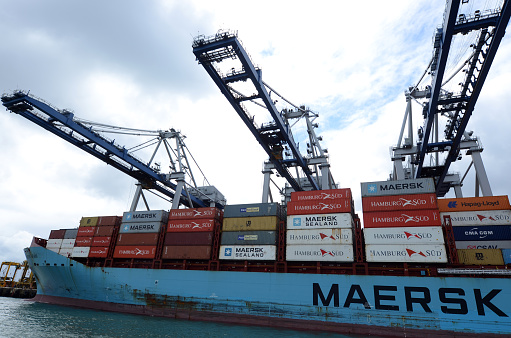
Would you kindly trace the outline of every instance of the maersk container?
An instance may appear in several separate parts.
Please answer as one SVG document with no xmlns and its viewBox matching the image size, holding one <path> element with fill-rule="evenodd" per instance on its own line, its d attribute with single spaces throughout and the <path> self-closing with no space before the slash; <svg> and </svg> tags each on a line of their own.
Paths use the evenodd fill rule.
<svg viewBox="0 0 511 338">
<path fill-rule="evenodd" d="M 511 241 L 457 241 L 455 242 L 457 250 L 458 249 L 511 249 Z"/>
<path fill-rule="evenodd" d="M 96 227 L 92 227 L 92 226 L 90 227 L 80 227 L 77 232 L 77 237 L 92 236 L 93 236 L 96 230 Z"/>
<path fill-rule="evenodd" d="M 424 194 L 435 193 L 435 187 L 433 178 L 421 178 L 417 179 L 411 179 L 390 181 L 370 182 L 365 182 L 361 183 L 361 193 L 362 197 L 380 196 L 397 195 Z"/>
<path fill-rule="evenodd" d="M 241 246 L 231 245 L 221 245 L 219 253 L 219 259 L 224 260 L 248 260 L 246 261 L 255 260 L 276 260 L 276 246 L 272 245 L 245 245 Z"/>
<path fill-rule="evenodd" d="M 98 226 L 95 231 L 94 234 L 94 236 L 110 236 L 113 234 L 115 227 L 116 226 Z"/>
<path fill-rule="evenodd" d="M 203 208 L 199 208 L 177 209 L 171 209 L 169 213 L 169 220 L 188 219 L 214 219 L 221 220 L 223 216 L 223 211 L 215 207 L 207 207 Z"/>
<path fill-rule="evenodd" d="M 122 233 L 158 233 L 163 223 L 158 221 L 156 222 L 149 222 L 123 223 L 121 224 L 119 232 Z"/>
<path fill-rule="evenodd" d="M 433 209 L 438 209 L 437 200 L 437 196 L 434 194 L 424 194 L 402 195 L 381 196 L 369 197 L 362 197 L 362 208 L 363 212 L 386 211 L 405 211 L 410 210 Z"/>
<path fill-rule="evenodd" d="M 291 192 L 290 200 L 295 202 L 302 201 L 323 200 L 323 201 L 327 200 L 340 199 L 352 199 L 351 188 L 342 188 L 340 189 L 319 190 L 305 191 Z"/>
<path fill-rule="evenodd" d="M 127 246 L 115 246 L 113 256 L 115 258 L 124 258 L 145 259 L 154 259 L 156 251 L 156 246 L 134 245 Z"/>
<path fill-rule="evenodd" d="M 277 231 L 250 231 L 228 232 L 222 232 L 220 244 L 223 245 L 276 245 L 277 239 Z"/>
<path fill-rule="evenodd" d="M 286 230 L 286 245 L 306 245 L 343 244 L 353 244 L 353 229 L 312 229 L 308 230 Z"/>
<path fill-rule="evenodd" d="M 49 237 L 49 239 L 63 239 L 65 235 L 66 231 L 66 229 L 61 229 L 57 230 L 51 230 Z"/>
<path fill-rule="evenodd" d="M 504 265 L 503 255 L 500 249 L 461 249 L 457 251 L 459 262 L 466 265 Z"/>
<path fill-rule="evenodd" d="M 89 254 L 90 250 L 90 248 L 91 247 L 75 246 L 71 254 L 71 257 L 78 258 L 87 258 Z"/>
<path fill-rule="evenodd" d="M 511 264 L 511 249 L 501 249 L 504 262 L 506 265 Z"/>
<path fill-rule="evenodd" d="M 121 222 L 122 218 L 118 216 L 99 216 L 98 219 L 97 226 L 112 226 L 119 225 Z"/>
<path fill-rule="evenodd" d="M 75 239 L 77 236 L 78 229 L 66 229 L 65 232 L 64 239 Z"/>
<path fill-rule="evenodd" d="M 187 246 L 185 245 L 194 246 L 211 245 L 213 241 L 213 232 L 178 232 L 176 233 L 166 233 L 164 241 L 164 245 L 169 246 L 173 245 L 182 246 Z"/>
<path fill-rule="evenodd" d="M 90 247 L 92 242 L 93 237 L 91 236 L 85 236 L 81 237 L 77 237 L 75 241 L 75 247 Z"/>
<path fill-rule="evenodd" d="M 511 209 L 510 203 L 507 195 L 502 196 L 489 196 L 481 197 L 459 198 L 438 199 L 438 205 L 440 213 L 441 212 L 475 211 L 492 210 L 507 210 Z"/>
<path fill-rule="evenodd" d="M 111 237 L 109 236 L 95 236 L 92 241 L 91 243 L 91 247 L 100 247 L 109 246 L 111 241 Z"/>
<path fill-rule="evenodd" d="M 130 233 L 124 234 L 119 234 L 116 242 L 117 246 L 148 245 L 155 245 L 157 244 L 159 233 L 138 233 L 134 234 Z"/>
<path fill-rule="evenodd" d="M 397 227 L 410 227 L 433 226 L 441 226 L 440 216 L 438 210 L 411 210 L 407 211 L 399 211 L 377 212 L 364 212 L 363 216 L 364 224 L 364 228 L 374 228 Z"/>
<path fill-rule="evenodd" d="M 208 245 L 204 246 L 164 246 L 162 254 L 162 259 L 192 259 L 209 260 L 211 257 L 211 246 Z"/>
<path fill-rule="evenodd" d="M 65 248 L 69 249 L 70 248 L 72 249 L 75 245 L 75 238 L 71 238 L 73 239 L 63 239 L 60 248 L 65 249 Z"/>
<path fill-rule="evenodd" d="M 381 228 L 365 228 L 363 229 L 365 244 L 440 244 L 444 244 L 444 239 L 442 227 L 439 226 L 435 227 L 403 227 Z"/>
<path fill-rule="evenodd" d="M 214 230 L 217 225 L 219 227 L 218 220 L 214 219 L 181 219 L 175 220 L 169 219 L 167 227 L 167 232 L 209 232 Z"/>
<path fill-rule="evenodd" d="M 97 226 L 98 218 L 99 217 L 82 217 L 80 221 L 80 227 L 90 227 Z"/>
<path fill-rule="evenodd" d="M 450 216 L 452 226 L 463 226 L 486 225 L 507 225 L 511 224 L 511 210 L 491 210 L 487 211 L 475 211 L 453 212 L 441 212 L 440 217 L 443 223 L 444 216 Z"/>
<path fill-rule="evenodd" d="M 408 245 L 404 244 L 386 245 L 371 244 L 373 245 L 365 245 L 366 253 L 366 262 L 396 262 L 419 263 L 447 263 L 447 257 L 446 250 L 444 245 L 426 245 L 422 244 Z"/>
<path fill-rule="evenodd" d="M 318 261 L 341 262 L 354 262 L 353 245 L 324 244 L 325 245 L 286 245 L 286 261 Z"/>
<path fill-rule="evenodd" d="M 507 225 L 503 225 L 499 226 L 457 226 L 452 228 L 453 230 L 454 239 L 457 241 L 492 241 L 511 240 L 511 226 Z"/>
<path fill-rule="evenodd" d="M 224 209 L 224 218 L 231 218 L 236 217 L 240 218 L 249 217 L 275 216 L 282 220 L 283 216 L 284 216 L 283 207 L 278 203 L 257 203 L 253 204 L 248 204 L 226 205 Z"/>
<path fill-rule="evenodd" d="M 66 257 L 70 257 L 72 254 L 74 248 L 59 248 L 61 249 L 57 252 L 61 255 Z"/>
<path fill-rule="evenodd" d="M 337 199 L 333 200 L 327 200 L 323 201 L 319 200 L 307 201 L 293 202 L 291 201 L 287 203 L 287 215 L 304 215 L 317 214 L 340 213 L 351 213 L 353 210 L 353 205 L 351 199 Z"/>
<path fill-rule="evenodd" d="M 241 217 L 225 218 L 223 219 L 222 230 L 225 231 L 276 231 L 279 220 L 278 216 L 261 216 L 259 217 Z"/>
<path fill-rule="evenodd" d="M 51 248 L 55 248 L 59 249 L 61 246 L 63 239 L 48 239 L 46 246 L 46 248 L 50 249 Z"/>
<path fill-rule="evenodd" d="M 106 258 L 107 256 L 109 247 L 108 246 L 104 247 L 104 246 L 102 247 L 91 247 L 89 253 L 89 258 Z"/>
<path fill-rule="evenodd" d="M 124 212 L 123 214 L 122 223 L 127 223 L 156 222 L 160 222 L 167 223 L 169 214 L 166 210 L 154 210 L 152 211 L 142 211 Z"/>
<path fill-rule="evenodd" d="M 287 230 L 312 229 L 321 229 L 344 228 L 352 228 L 354 224 L 353 218 L 351 213 L 334 213 L 330 214 L 321 214 L 299 215 L 293 215 L 287 216 Z"/>
</svg>

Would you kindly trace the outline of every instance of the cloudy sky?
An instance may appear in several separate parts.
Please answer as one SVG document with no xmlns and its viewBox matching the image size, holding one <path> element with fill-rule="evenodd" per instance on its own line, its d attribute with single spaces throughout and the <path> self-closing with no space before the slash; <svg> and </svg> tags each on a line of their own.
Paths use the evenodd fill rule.
<svg viewBox="0 0 511 338">
<path fill-rule="evenodd" d="M 0 91 L 27 90 L 57 107 L 71 109 L 80 118 L 118 126 L 155 130 L 174 128 L 186 135 L 186 143 L 209 181 L 225 195 L 229 204 L 260 202 L 263 178 L 261 172 L 266 155 L 192 53 L 192 39 L 198 35 L 213 35 L 219 30 L 235 30 L 254 63 L 263 70 L 263 80 L 293 103 L 307 106 L 319 114 L 317 133 L 323 136 L 323 146 L 329 150 L 332 174 L 341 187 L 351 187 L 360 213 L 360 182 L 386 180 L 392 168 L 389 150 L 397 141 L 406 105 L 403 91 L 418 81 L 432 56 L 432 38 L 435 28 L 441 24 L 445 4 L 443 0 L 339 2 L 259 1 L 249 5 L 234 1 L 11 1 L 3 3 L 0 18 L 2 41 L 0 45 Z M 33 235 L 48 238 L 51 229 L 77 227 L 81 216 L 120 215 L 131 205 L 135 181 L 23 118 L 4 110 L 0 115 L 0 260 L 23 261 L 22 248 L 29 245 Z M 511 184 L 506 175 L 511 163 L 506 134 L 510 124 L 511 39 L 507 35 L 503 40 L 469 126 L 480 137 L 485 149 L 482 156 L 495 195 L 509 194 Z M 471 0 L 466 11 L 495 7 L 498 1 L 485 1 L 480 9 Z M 474 183 L 468 176 L 464 188 L 464 196 L 474 196 Z M 452 168 L 463 175 L 469 160 Z M 142 142 L 109 136 L 130 145 Z M 418 114 L 415 129 L 422 123 Z"/>
</svg>

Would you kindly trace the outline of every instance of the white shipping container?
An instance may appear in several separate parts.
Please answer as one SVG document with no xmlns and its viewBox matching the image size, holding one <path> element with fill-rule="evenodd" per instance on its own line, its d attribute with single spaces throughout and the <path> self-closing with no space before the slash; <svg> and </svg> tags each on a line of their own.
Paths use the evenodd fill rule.
<svg viewBox="0 0 511 338">
<path fill-rule="evenodd" d="M 46 247 L 47 249 L 54 248 L 55 248 L 59 249 L 61 247 L 63 239 L 48 239 Z M 58 253 L 58 250 L 57 251 Z"/>
<path fill-rule="evenodd" d="M 365 244 L 444 244 L 444 239 L 442 227 L 390 227 L 388 228 L 365 228 L 363 229 Z"/>
<path fill-rule="evenodd" d="M 492 241 L 456 241 L 456 249 L 511 249 L 511 241 L 507 240 L 497 241 L 499 240 L 496 240 Z"/>
<path fill-rule="evenodd" d="M 74 247 L 76 239 L 72 238 L 74 239 L 63 239 L 60 248 L 63 249 L 72 249 Z"/>
<path fill-rule="evenodd" d="M 276 245 L 221 245 L 220 248 L 220 252 L 219 259 L 228 260 L 276 260 Z"/>
<path fill-rule="evenodd" d="M 71 257 L 88 257 L 90 249 L 90 247 L 74 247 L 72 253 L 71 252 Z"/>
<path fill-rule="evenodd" d="M 306 229 L 347 228 L 353 228 L 353 219 L 351 213 L 333 213 L 331 214 L 321 214 L 299 215 L 293 215 L 287 216 L 287 229 L 290 230 Z"/>
<path fill-rule="evenodd" d="M 353 245 L 334 245 L 286 245 L 286 261 L 322 261 L 345 262 L 354 262 Z"/>
<path fill-rule="evenodd" d="M 366 262 L 403 262 L 426 263 L 447 263 L 447 258 L 445 245 L 379 245 L 376 244 L 372 245 L 366 245 Z"/>
<path fill-rule="evenodd" d="M 61 255 L 66 257 L 70 257 L 73 251 L 73 248 L 61 248 L 58 253 Z"/>
<path fill-rule="evenodd" d="M 52 247 L 48 248 L 47 246 L 47 249 L 56 253 L 59 253 L 60 248 L 56 247 Z"/>
<path fill-rule="evenodd" d="M 328 244 L 353 244 L 353 229 L 311 229 L 309 230 L 287 230 L 286 237 L 286 241 L 287 245 L 295 245 Z"/>
<path fill-rule="evenodd" d="M 453 212 L 444 212 L 440 213 L 440 217 L 443 224 L 444 221 L 444 216 L 450 216 L 451 220 L 452 226 L 461 226 L 484 225 L 511 225 L 511 210 L 488 210 L 484 211 L 475 211 Z"/>
</svg>

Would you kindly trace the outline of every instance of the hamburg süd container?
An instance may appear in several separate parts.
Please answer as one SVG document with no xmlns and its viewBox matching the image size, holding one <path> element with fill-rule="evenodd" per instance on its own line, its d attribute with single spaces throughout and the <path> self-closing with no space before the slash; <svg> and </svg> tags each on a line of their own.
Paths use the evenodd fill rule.
<svg viewBox="0 0 511 338">
<path fill-rule="evenodd" d="M 502 225 L 500 226 L 460 226 L 452 227 L 454 238 L 457 241 L 490 241 L 511 240 L 511 226 L 507 225 Z"/>
<path fill-rule="evenodd" d="M 123 212 L 122 223 L 131 223 L 152 222 L 162 222 L 167 223 L 169 214 L 166 210 L 155 210 L 151 211 L 143 211 Z"/>
<path fill-rule="evenodd" d="M 222 233 L 220 243 L 222 245 L 276 245 L 277 237 L 277 231 L 245 231 L 235 232 L 227 231 Z"/>
<path fill-rule="evenodd" d="M 219 253 L 219 259 L 226 260 L 276 260 L 276 246 L 272 245 L 244 245 L 240 246 L 232 245 L 221 245 Z"/>
<path fill-rule="evenodd" d="M 253 204 L 248 204 L 226 205 L 224 209 L 224 218 L 241 217 L 256 217 L 271 216 L 275 216 L 280 219 L 282 219 L 284 215 L 283 208 L 279 203 L 257 203 Z"/>
<path fill-rule="evenodd" d="M 90 247 L 76 246 L 75 246 L 71 254 L 71 257 L 86 258 L 88 257 L 90 251 Z"/>
<path fill-rule="evenodd" d="M 444 244 L 444 237 L 442 227 L 438 226 L 434 227 L 401 227 L 379 228 L 364 228 L 363 231 L 365 244 L 440 244 Z"/>
<path fill-rule="evenodd" d="M 185 245 L 194 246 L 211 245 L 213 240 L 213 232 L 184 232 L 168 233 L 167 231 L 164 241 L 164 245 L 169 246 L 175 245 L 180 246 L 187 246 Z"/>
<path fill-rule="evenodd" d="M 427 209 L 437 209 L 437 196 L 434 194 L 424 194 L 402 195 L 379 196 L 367 197 L 362 197 L 362 209 L 364 212 L 383 211 L 401 211 Z"/>
<path fill-rule="evenodd" d="M 218 220 L 214 219 L 181 219 L 175 220 L 169 219 L 167 227 L 167 232 L 209 232 L 214 230 L 216 226 L 219 226 Z"/>
<path fill-rule="evenodd" d="M 50 249 L 51 248 L 57 248 L 57 249 L 61 247 L 63 240 L 64 239 L 48 239 L 47 243 L 46 244 L 46 248 Z"/>
<path fill-rule="evenodd" d="M 72 254 L 74 248 L 59 248 L 61 249 L 57 252 L 61 255 L 66 257 L 70 257 Z"/>
<path fill-rule="evenodd" d="M 79 227 L 78 231 L 77 232 L 77 237 L 92 236 L 93 236 L 96 230 L 96 227 L 88 226 L 90 227 Z"/>
<path fill-rule="evenodd" d="M 177 209 L 171 209 L 169 212 L 169 220 L 188 219 L 214 219 L 221 220 L 223 216 L 223 211 L 215 207 L 206 207 L 204 208 L 199 208 Z"/>
<path fill-rule="evenodd" d="M 366 262 L 402 262 L 425 263 L 447 263 L 447 257 L 445 245 L 440 245 L 408 244 L 410 245 L 402 244 L 385 245 L 373 244 L 365 245 L 366 251 Z"/>
<path fill-rule="evenodd" d="M 96 247 L 91 247 L 89 253 L 89 258 L 106 258 L 108 253 L 108 246 L 104 247 L 100 247 L 98 246 Z"/>
<path fill-rule="evenodd" d="M 65 233 L 66 233 L 66 229 L 62 229 L 58 230 L 51 230 L 49 237 L 49 239 L 64 239 Z"/>
<path fill-rule="evenodd" d="M 162 259 L 192 259 L 209 260 L 211 257 L 211 246 L 208 245 L 204 246 L 164 246 L 162 254 Z"/>
<path fill-rule="evenodd" d="M 155 245 L 157 244 L 159 233 L 127 233 L 125 234 L 119 234 L 116 242 L 117 246 L 148 245 Z"/>
<path fill-rule="evenodd" d="M 122 217 L 118 216 L 99 216 L 98 219 L 97 226 L 113 226 L 118 225 L 121 223 Z"/>
<path fill-rule="evenodd" d="M 337 228 L 351 228 L 355 225 L 351 213 L 333 213 L 331 214 L 321 214 L 299 215 L 293 215 L 287 216 L 287 230 L 310 229 Z"/>
<path fill-rule="evenodd" d="M 60 249 L 60 247 L 47 247 L 45 248 L 56 253 L 59 253 Z"/>
<path fill-rule="evenodd" d="M 147 259 L 154 259 L 156 251 L 156 246 L 136 245 L 131 245 L 127 246 L 115 246 L 114 251 L 113 258 L 126 258 Z"/>
<path fill-rule="evenodd" d="M 319 190 L 305 191 L 291 192 L 290 200 L 295 202 L 302 201 L 322 200 L 345 199 L 352 199 L 351 188 L 342 188 L 340 189 Z"/>
<path fill-rule="evenodd" d="M 500 249 L 458 249 L 457 252 L 459 261 L 461 264 L 472 265 L 504 265 L 504 262 L 502 252 Z"/>
<path fill-rule="evenodd" d="M 160 231 L 160 227 L 162 226 L 162 222 L 156 221 L 158 222 L 151 222 L 123 223 L 121 224 L 119 232 L 122 233 L 156 233 Z"/>
<path fill-rule="evenodd" d="M 75 238 L 71 238 L 73 239 L 63 239 L 60 248 L 70 248 L 72 249 L 75 245 Z"/>
<path fill-rule="evenodd" d="M 96 236 L 95 238 L 94 236 L 90 246 L 93 247 L 100 247 L 109 246 L 111 241 L 111 237 L 109 236 Z"/>
<path fill-rule="evenodd" d="M 94 236 L 112 236 L 113 233 L 115 228 L 114 226 L 99 226 L 95 228 Z"/>
<path fill-rule="evenodd" d="M 489 210 L 487 211 L 475 211 L 453 212 L 441 212 L 440 217 L 443 223 L 444 216 L 450 216 L 452 226 L 460 226 L 483 225 L 507 225 L 511 224 L 511 210 Z"/>
<path fill-rule="evenodd" d="M 511 209 L 510 203 L 507 195 L 502 196 L 489 196 L 481 197 L 459 198 L 438 199 L 438 207 L 440 212 L 474 211 L 495 210 L 507 210 Z"/>
<path fill-rule="evenodd" d="M 365 182 L 361 183 L 361 191 L 362 197 L 394 195 L 424 194 L 435 193 L 435 187 L 433 178 L 420 178 L 418 179 L 413 179 L 389 181 L 371 182 Z"/>
<path fill-rule="evenodd" d="M 459 241 L 459 240 L 455 242 L 457 250 L 458 249 L 511 249 L 511 241 L 495 241 L 497 240 L 491 241 Z"/>
<path fill-rule="evenodd" d="M 75 241 L 75 247 L 90 247 L 92 242 L 93 237 L 91 236 L 86 236 L 82 237 L 77 237 Z"/>
<path fill-rule="evenodd" d="M 78 229 L 76 228 L 74 229 L 66 229 L 65 232 L 64 239 L 73 239 L 77 237 L 77 235 Z"/>
<path fill-rule="evenodd" d="M 364 212 L 363 216 L 364 224 L 363 222 L 365 228 L 401 227 L 439 226 L 441 226 L 441 223 L 438 210 L 429 209 L 431 210 L 419 210 L 399 211 L 377 212 Z"/>
<path fill-rule="evenodd" d="M 234 217 L 230 218 L 224 217 L 222 227 L 223 231 L 272 231 L 276 230 L 279 219 L 277 216 L 262 216 L 258 217 Z"/>
<path fill-rule="evenodd" d="M 80 227 L 90 227 L 97 226 L 98 218 L 99 217 L 82 217 L 80 221 Z"/>
<path fill-rule="evenodd" d="M 323 214 L 334 213 L 351 213 L 353 207 L 351 199 L 338 199 L 334 200 L 324 200 L 326 201 L 319 200 L 305 201 L 295 202 L 291 201 L 287 203 L 287 215 Z"/>
<path fill-rule="evenodd" d="M 335 244 L 339 245 L 344 244 L 353 244 L 353 229 L 308 229 L 304 230 L 286 230 L 286 245 L 314 245 Z"/>
<path fill-rule="evenodd" d="M 320 261 L 343 262 L 354 262 L 353 245 L 323 244 L 325 245 L 286 245 L 286 261 Z"/>
</svg>

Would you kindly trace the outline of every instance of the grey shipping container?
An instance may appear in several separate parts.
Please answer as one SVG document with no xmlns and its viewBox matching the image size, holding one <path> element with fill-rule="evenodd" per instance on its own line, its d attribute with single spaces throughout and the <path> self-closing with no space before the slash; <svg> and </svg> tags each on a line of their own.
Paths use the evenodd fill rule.
<svg viewBox="0 0 511 338">
<path fill-rule="evenodd" d="M 278 203 L 256 203 L 252 204 L 248 204 L 226 205 L 224 211 L 224 218 L 239 217 L 249 217 L 272 216 L 276 216 L 280 219 L 283 219 L 284 215 L 282 206 Z"/>
<path fill-rule="evenodd" d="M 73 239 L 77 237 L 77 235 L 78 229 L 66 229 L 64 237 L 64 239 Z"/>
<path fill-rule="evenodd" d="M 144 222 L 162 222 L 166 223 L 168 220 L 168 212 L 164 210 L 155 210 L 151 211 L 144 211 L 124 212 L 123 214 L 122 223 L 127 223 L 131 222 L 134 223 L 139 222 L 137 223 Z"/>
<path fill-rule="evenodd" d="M 390 181 L 370 182 L 365 182 L 361 183 L 361 191 L 362 197 L 380 196 L 397 195 L 420 194 L 435 193 L 435 187 L 433 178 L 420 178 L 418 179 L 414 179 Z"/>
<path fill-rule="evenodd" d="M 122 233 L 155 233 L 159 232 L 162 225 L 162 222 L 130 222 L 128 223 L 121 223 L 120 229 L 119 232 Z"/>
<path fill-rule="evenodd" d="M 231 232 L 223 232 L 221 238 L 221 245 L 275 245 L 277 237 L 276 236 L 276 231 L 235 231 Z"/>
</svg>

